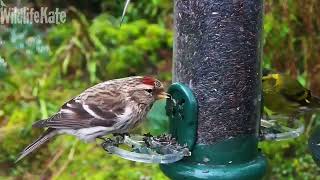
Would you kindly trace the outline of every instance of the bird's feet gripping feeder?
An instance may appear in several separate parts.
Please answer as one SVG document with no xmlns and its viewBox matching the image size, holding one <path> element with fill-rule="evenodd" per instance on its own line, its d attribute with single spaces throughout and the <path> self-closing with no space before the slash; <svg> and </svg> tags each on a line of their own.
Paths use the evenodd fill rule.
<svg viewBox="0 0 320 180">
<path fill-rule="evenodd" d="M 163 135 L 156 137 L 149 135 L 143 135 L 145 136 L 137 135 L 125 135 L 123 136 L 114 136 L 111 140 L 111 138 L 107 139 L 102 145 L 103 148 L 110 153 L 120 156 L 121 158 L 133 161 L 147 163 L 161 163 L 159 164 L 168 163 L 172 163 L 181 160 L 185 156 L 190 156 L 190 152 L 185 146 L 181 146 L 177 144 L 176 140 L 169 135 Z M 122 145 L 122 148 L 118 147 Z"/>
</svg>

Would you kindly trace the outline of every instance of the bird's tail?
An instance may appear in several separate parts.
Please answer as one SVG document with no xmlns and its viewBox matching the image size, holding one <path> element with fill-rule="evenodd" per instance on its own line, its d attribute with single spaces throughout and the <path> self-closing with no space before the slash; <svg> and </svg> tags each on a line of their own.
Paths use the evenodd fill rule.
<svg viewBox="0 0 320 180">
<path fill-rule="evenodd" d="M 20 154 L 20 155 L 15 162 L 17 162 L 16 163 L 29 154 L 38 148 L 43 144 L 49 140 L 57 134 L 57 130 L 55 129 L 50 128 L 46 130 L 42 136 L 41 136 L 32 143 L 25 148 Z"/>
<path fill-rule="evenodd" d="M 319 108 L 320 104 L 320 97 L 316 96 L 313 96 L 313 101 L 317 103 L 316 104 L 318 105 Z"/>
<path fill-rule="evenodd" d="M 316 111 L 319 112 L 320 110 L 320 98 L 311 94 L 311 91 L 308 96 L 308 100 L 310 101 L 310 107 L 313 108 L 311 109 Z"/>
</svg>

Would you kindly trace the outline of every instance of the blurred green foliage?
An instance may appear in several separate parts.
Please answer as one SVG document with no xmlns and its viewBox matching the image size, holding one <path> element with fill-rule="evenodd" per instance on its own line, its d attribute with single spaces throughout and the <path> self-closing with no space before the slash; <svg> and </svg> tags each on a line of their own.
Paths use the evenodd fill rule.
<svg viewBox="0 0 320 180">
<path fill-rule="evenodd" d="M 21 25 L 0 25 L 0 156 L 0 179 L 122 179 L 166 179 L 157 166 L 145 164 L 130 162 L 108 154 L 96 144 L 86 144 L 68 136 L 59 137 L 43 147 L 36 153 L 17 164 L 13 163 L 20 151 L 36 137 L 40 134 L 41 130 L 31 128 L 32 122 L 52 115 L 63 103 L 91 85 L 106 80 L 130 75 L 149 74 L 154 75 L 169 84 L 171 77 L 172 41 L 172 2 L 168 0 L 144 0 L 134 1 L 129 5 L 128 12 L 123 25 L 119 29 L 119 21 L 124 2 L 104 0 L 88 2 L 80 1 L 76 3 L 61 1 L 50 1 L 42 2 L 35 0 L 31 4 L 37 7 L 42 6 L 64 7 L 68 9 L 68 23 L 51 26 Z M 264 66 L 280 72 L 289 73 L 311 89 L 315 94 L 320 95 L 320 42 L 320 2 L 303 0 L 299 1 L 291 0 L 278 1 L 274 0 L 267 0 L 265 4 L 264 33 Z M 306 117 L 305 122 L 307 129 L 305 135 L 297 139 L 283 142 L 262 142 L 261 147 L 269 160 L 269 169 L 266 179 L 317 179 L 320 173 L 307 151 L 306 140 L 312 128 L 317 121 Z M 168 117 L 159 118 L 155 113 L 163 114 L 163 109 L 159 109 L 164 102 L 157 102 L 158 106 L 154 106 L 148 117 L 156 122 L 150 125 L 152 134 L 158 134 L 168 125 L 162 120 Z"/>
<path fill-rule="evenodd" d="M 277 72 L 287 73 L 296 78 L 304 85 L 311 90 L 314 95 L 320 96 L 320 68 L 319 70 L 320 60 L 320 1 L 316 1 L 300 0 L 302 1 L 288 0 L 281 1 L 273 0 L 267 0 L 265 4 L 264 29 L 264 47 L 263 62 L 265 68 L 269 68 Z M 265 142 L 261 143 L 261 147 L 269 161 L 269 169 L 265 179 L 303 179 L 307 180 L 320 179 L 320 170 L 313 161 L 307 146 L 307 141 L 313 128 L 319 124 L 319 115 L 314 118 L 310 116 L 305 116 L 303 120 L 306 128 L 304 135 L 296 139 L 280 142 Z"/>
<path fill-rule="evenodd" d="M 88 144 L 78 141 L 72 137 L 58 137 L 54 141 L 43 147 L 39 151 L 18 164 L 14 164 L 15 159 L 20 151 L 40 134 L 41 130 L 31 129 L 32 123 L 38 119 L 46 118 L 58 110 L 59 106 L 91 85 L 105 80 L 132 75 L 149 74 L 157 75 L 161 80 L 168 81 L 171 77 L 171 61 L 172 39 L 172 31 L 163 24 L 159 24 L 143 19 L 136 19 L 125 24 L 119 29 L 119 21 L 108 12 L 103 12 L 91 19 L 75 8 L 71 7 L 68 10 L 69 19 L 68 23 L 49 27 L 38 27 L 34 25 L 19 25 L 1 26 L 0 37 L 1 46 L 0 53 L 0 99 L 0 179 L 13 178 L 33 179 L 37 178 L 70 179 L 166 179 L 156 165 L 152 165 L 130 162 L 108 154 L 98 144 Z"/>
</svg>

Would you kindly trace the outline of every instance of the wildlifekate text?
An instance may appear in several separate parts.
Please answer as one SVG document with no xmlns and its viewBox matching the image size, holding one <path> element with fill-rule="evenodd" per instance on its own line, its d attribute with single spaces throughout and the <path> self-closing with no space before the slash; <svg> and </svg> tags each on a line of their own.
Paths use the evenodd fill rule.
<svg viewBox="0 0 320 180">
<path fill-rule="evenodd" d="M 0 10 L 0 24 L 58 24 L 65 23 L 66 21 L 66 13 L 65 11 L 61 11 L 60 12 L 59 7 L 52 11 L 48 11 L 48 7 L 41 7 L 39 11 L 32 8 L 25 7 L 21 8 L 13 7 L 14 8 L 1 7 Z"/>
</svg>

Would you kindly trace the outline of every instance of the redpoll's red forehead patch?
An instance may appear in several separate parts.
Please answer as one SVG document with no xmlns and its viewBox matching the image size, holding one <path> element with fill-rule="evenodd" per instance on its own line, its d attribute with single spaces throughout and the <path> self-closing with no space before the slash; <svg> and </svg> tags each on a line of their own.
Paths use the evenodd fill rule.
<svg viewBox="0 0 320 180">
<path fill-rule="evenodd" d="M 143 76 L 142 83 L 144 83 L 145 84 L 154 86 L 155 80 L 155 79 L 151 77 L 145 76 L 144 78 Z"/>
</svg>

